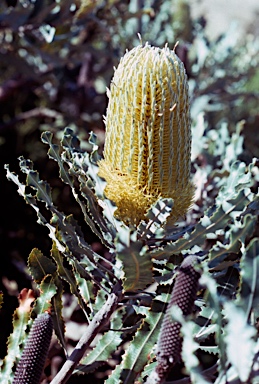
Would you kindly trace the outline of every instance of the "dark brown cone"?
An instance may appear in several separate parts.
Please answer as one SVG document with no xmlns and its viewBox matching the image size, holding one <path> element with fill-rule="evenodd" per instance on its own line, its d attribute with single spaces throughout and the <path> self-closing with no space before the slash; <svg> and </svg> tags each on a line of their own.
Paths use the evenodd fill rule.
<svg viewBox="0 0 259 384">
<path fill-rule="evenodd" d="M 156 375 L 159 377 L 166 377 L 174 363 L 180 360 L 182 341 L 180 334 L 181 325 L 179 322 L 173 321 L 171 313 L 171 307 L 174 305 L 178 306 L 181 310 L 184 317 L 192 313 L 195 299 L 197 294 L 199 278 L 200 278 L 200 272 L 193 267 L 199 263 L 198 257 L 190 255 L 184 259 L 178 270 L 171 298 L 166 311 L 162 324 L 157 347 L 157 359 L 158 363 L 156 369 Z"/>
<path fill-rule="evenodd" d="M 13 382 L 13 384 L 38 384 L 40 380 L 46 359 L 51 339 L 53 328 L 53 324 L 51 316 L 47 312 L 38 316 L 35 320 L 32 327 L 30 332 L 24 349 L 16 370 Z"/>
</svg>

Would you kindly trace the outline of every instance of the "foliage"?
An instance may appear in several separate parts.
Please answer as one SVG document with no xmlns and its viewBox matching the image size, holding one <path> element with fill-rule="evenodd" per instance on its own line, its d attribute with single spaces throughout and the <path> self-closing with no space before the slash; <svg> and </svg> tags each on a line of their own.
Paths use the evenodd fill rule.
<svg viewBox="0 0 259 384">
<path fill-rule="evenodd" d="M 22 1 L 13 8 L 1 3 L 1 76 L 4 81 L 1 97 L 5 104 L 1 127 L 3 133 L 14 130 L 26 145 L 24 155 L 19 160 L 21 176 L 11 171 L 16 165 L 6 166 L 7 177 L 16 184 L 19 193 L 36 213 L 38 223 L 48 231 L 53 246 L 49 255 L 34 247 L 28 260 L 28 268 L 39 296 L 22 314 L 17 308 L 13 318 L 13 330 L 8 341 L 8 352 L 1 369 L 1 378 L 10 382 L 33 319 L 51 307 L 56 337 L 68 356 L 64 313 L 63 292 L 69 291 L 82 311 L 86 323 L 90 326 L 113 294 L 117 295 L 117 304 L 111 307 L 110 317 L 102 326 L 93 344 L 86 343 L 86 355 L 79 361 L 71 379 L 106 369 L 101 383 L 144 383 L 156 366 L 156 344 L 166 305 L 170 298 L 176 268 L 187 254 L 194 254 L 201 259 L 202 276 L 196 302 L 196 315 L 184 318 L 178 313 L 173 314 L 182 326 L 183 343 L 182 356 L 184 367 L 192 382 L 221 384 L 239 382 L 258 383 L 258 343 L 256 330 L 258 314 L 258 236 L 257 219 L 259 207 L 258 191 L 258 161 L 251 158 L 246 133 L 255 116 L 257 91 L 250 87 L 257 75 L 257 56 L 258 40 L 248 37 L 242 45 L 231 30 L 216 41 L 208 41 L 199 22 L 194 22 L 187 36 L 181 26 L 190 15 L 183 1 L 176 1 L 178 22 L 171 12 L 171 1 L 158 2 L 148 1 L 140 10 L 131 1 L 129 9 L 126 1 L 65 1 Z M 177 37 L 180 41 L 178 52 L 187 67 L 192 102 L 193 136 L 192 162 L 196 194 L 194 206 L 187 217 L 171 229 L 164 226 L 173 204 L 170 199 L 159 199 L 148 212 L 146 221 L 141 222 L 137 228 L 127 226 L 113 217 L 115 207 L 104 195 L 105 182 L 98 176 L 99 147 L 102 142 L 94 133 L 86 140 L 85 127 L 98 131 L 105 106 L 105 88 L 112 74 L 112 67 L 127 48 L 134 46 L 138 40 L 137 32 L 141 32 L 142 40 L 162 46 L 167 40 L 172 49 Z M 74 205 L 69 200 L 61 205 L 57 195 L 57 177 L 50 175 L 50 183 L 43 181 L 49 168 L 40 162 L 45 151 L 44 145 L 48 147 L 48 156 L 59 168 L 59 188 L 62 183 L 70 190 Z M 93 247 L 89 238 L 90 229 L 106 251 L 105 255 Z M 181 367 L 175 365 L 169 378 L 182 377 Z M 42 145 L 38 144 L 32 133 L 42 131 Z M 13 109 L 15 92 L 19 95 Z"/>
<path fill-rule="evenodd" d="M 239 311 L 243 326 L 248 328 L 239 342 L 248 342 L 256 334 L 251 322 L 256 313 L 257 268 L 253 266 L 254 276 L 250 274 L 248 261 L 251 256 L 254 265 L 257 256 L 255 239 L 248 243 L 255 224 L 258 207 L 258 195 L 251 190 L 254 186 L 253 176 L 258 170 L 255 160 L 247 168 L 244 163 L 237 161 L 232 164 L 217 195 L 214 206 L 207 210 L 196 225 L 181 232 L 181 238 L 173 241 L 167 238 L 169 232 L 161 227 L 170 213 L 170 208 L 166 212 L 164 208 L 169 202 L 161 200 L 153 206 L 147 216 L 147 221 L 140 224 L 138 228 L 129 227 L 114 218 L 109 210 L 114 209 L 103 194 L 104 183 L 97 173 L 98 166 L 95 159 L 96 145 L 94 135 L 89 139 L 93 150 L 90 154 L 82 150 L 77 139 L 70 129 L 65 129 L 60 145 L 54 144 L 52 135 L 46 131 L 42 136 L 43 142 L 49 145 L 49 156 L 58 162 L 61 180 L 70 185 L 74 196 L 84 213 L 85 220 L 104 244 L 109 248 L 111 259 L 105 267 L 102 263 L 102 258 L 89 245 L 75 220 L 59 211 L 52 201 L 50 185 L 41 180 L 31 161 L 20 158 L 21 171 L 27 176 L 24 184 L 6 165 L 8 178 L 17 184 L 19 194 L 36 210 L 39 223 L 48 227 L 50 236 L 53 241 L 52 261 L 35 249 L 31 254 L 29 260 L 29 267 L 34 279 L 40 286 L 41 295 L 36 302 L 34 311 L 44 312 L 44 304 L 54 299 L 63 278 L 70 282 L 71 293 L 75 294 L 81 307 L 90 321 L 93 314 L 100 310 L 104 304 L 103 300 L 99 300 L 96 291 L 112 293 L 119 281 L 123 288 L 122 300 L 126 310 L 116 313 L 114 319 L 118 327 L 123 327 L 123 317 L 131 312 L 142 317 L 138 329 L 134 327 L 134 316 L 131 330 L 127 331 L 133 338 L 125 349 L 122 363 L 118 365 L 106 383 L 118 382 L 129 383 L 140 378 L 145 365 L 151 363 L 154 355 L 150 353 L 154 348 L 163 314 L 163 308 L 168 299 L 171 286 L 172 272 L 179 262 L 172 263 L 172 255 L 185 255 L 191 252 L 202 257 L 204 266 L 203 283 L 211 298 L 203 297 L 202 312 L 203 324 L 197 333 L 202 332 L 203 341 L 214 331 L 218 339 L 220 364 L 226 367 L 228 360 L 235 367 L 232 343 L 236 338 L 232 324 L 237 316 L 235 311 Z M 109 348 L 111 354 L 123 343 L 124 333 L 118 330 L 104 333 L 99 344 Z M 79 367 L 79 372 L 88 372 L 91 364 L 107 360 L 107 355 L 99 352 L 100 348 L 98 343 L 87 359 Z M 243 254 L 241 276 L 225 282 L 220 296 L 221 275 L 227 275 L 230 268 L 236 271 Z M 64 325 L 61 316 L 56 316 L 55 331 L 64 347 Z M 155 298 L 153 303 L 142 298 L 145 288 L 153 283 L 155 278 L 156 284 L 154 291 Z M 188 321 L 183 324 L 183 334 L 192 339 L 197 331 L 199 320 L 198 315 L 196 327 L 190 325 Z M 252 363 L 250 368 L 240 372 L 240 376 L 248 378 L 252 371 Z M 226 339 L 219 335 L 227 318 Z M 87 294 L 83 295 L 82 278 L 86 283 Z M 196 341 L 192 348 L 194 354 L 200 348 Z M 239 309 L 229 310 L 236 300 Z M 238 295 L 236 292 L 242 277 L 241 285 Z M 192 378 L 194 366 L 190 366 L 190 373 Z M 130 292 L 135 292 L 135 299 L 131 298 Z M 214 327 L 209 326 L 211 320 L 216 323 Z M 65 267 L 65 258 L 70 266 Z M 257 352 L 255 340 L 253 350 Z M 93 362 L 91 355 L 98 359 Z M 215 288 L 211 289 L 212 280 Z M 165 291 L 160 295 L 159 290 Z M 247 309 L 247 302 L 251 303 Z M 207 307 L 212 310 L 206 312 Z M 45 209 L 40 205 L 44 203 Z M 247 357 L 251 361 L 251 356 Z"/>
</svg>

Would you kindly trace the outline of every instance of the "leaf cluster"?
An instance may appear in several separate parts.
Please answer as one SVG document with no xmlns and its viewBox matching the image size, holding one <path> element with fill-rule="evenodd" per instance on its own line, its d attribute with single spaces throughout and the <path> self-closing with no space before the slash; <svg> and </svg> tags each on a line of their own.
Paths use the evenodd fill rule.
<svg viewBox="0 0 259 384">
<path fill-rule="evenodd" d="M 73 357 L 76 368 L 72 375 L 88 375 L 95 370 L 100 376 L 105 365 L 106 369 L 103 380 L 107 383 L 144 383 L 156 366 L 156 345 L 167 302 L 170 298 L 176 270 L 186 255 L 193 254 L 201 259 L 202 276 L 196 302 L 196 314 L 187 318 L 172 314 L 180 322 L 183 341 L 182 358 L 186 376 L 184 380 L 180 366 L 174 367 L 167 381 L 177 382 L 176 377 L 186 382 L 219 384 L 245 382 L 254 384 L 258 382 L 258 344 L 257 331 L 258 305 L 258 182 L 258 161 L 251 158 L 246 134 L 254 120 L 257 91 L 251 85 L 258 74 L 257 40 L 248 36 L 244 44 L 239 44 L 232 30 L 215 41 L 209 41 L 202 31 L 201 23 L 192 21 L 187 36 L 182 26 L 191 17 L 185 1 L 179 1 L 176 11 L 172 16 L 171 1 L 147 1 L 144 7 L 115 0 L 107 2 L 71 1 L 22 1 L 13 8 L 1 3 L 0 62 L 3 91 L 0 96 L 4 102 L 1 131 L 5 133 L 14 127 L 27 139 L 30 132 L 43 130 L 41 147 L 32 140 L 26 149 L 32 161 L 20 156 L 19 165 L 22 175 L 18 176 L 6 166 L 7 176 L 18 188 L 18 193 L 36 213 L 38 223 L 46 229 L 53 245 L 48 256 L 35 247 L 28 258 L 28 269 L 36 287 L 37 297 L 25 312 L 16 309 L 13 318 L 13 330 L 8 341 L 8 352 L 1 368 L 1 380 L 10 383 L 34 317 L 46 311 L 51 311 L 56 335 L 64 354 L 68 358 L 63 296 L 65 286 L 75 299 L 91 332 L 86 338 L 84 358 Z M 94 133 L 85 141 L 85 124 L 89 130 L 98 128 L 105 105 L 105 85 L 109 83 L 112 65 L 117 63 L 124 50 L 136 44 L 138 31 L 144 40 L 160 46 L 167 42 L 173 47 L 177 37 L 181 42 L 177 51 L 185 64 L 190 79 L 193 125 L 193 172 L 196 191 L 195 203 L 187 218 L 171 229 L 164 225 L 174 203 L 171 199 L 158 200 L 137 228 L 127 226 L 114 218 L 115 205 L 104 196 L 105 182 L 98 175 L 98 142 Z M 58 207 L 55 191 L 37 172 L 33 163 L 48 145 L 49 160 L 54 161 L 59 171 L 59 182 L 67 187 L 84 220 L 83 229 L 74 216 Z M 91 246 L 86 228 L 101 242 L 106 251 L 105 257 Z M 102 311 L 115 294 L 116 299 L 104 317 Z M 94 320 L 102 313 L 100 329 L 94 328 Z M 13 101 L 17 94 L 15 109 Z"/>
<path fill-rule="evenodd" d="M 255 184 L 253 175 L 258 171 L 256 159 L 248 166 L 239 161 L 233 162 L 220 180 L 221 186 L 213 205 L 208 209 L 197 223 L 180 230 L 176 228 L 173 233 L 164 225 L 173 205 L 173 200 L 161 199 L 147 212 L 146 220 L 141 222 L 137 228 L 129 227 L 114 218 L 113 214 L 115 207 L 104 196 L 105 183 L 98 175 L 98 153 L 95 135 L 90 135 L 89 144 L 92 149 L 90 153 L 82 150 L 79 141 L 71 129 L 65 129 L 60 144 L 56 143 L 51 132 L 42 133 L 42 141 L 49 146 L 48 156 L 57 162 L 61 180 L 70 186 L 74 197 L 84 215 L 87 224 L 109 251 L 111 259 L 105 260 L 88 244 L 80 227 L 73 217 L 60 211 L 53 203 L 49 184 L 41 180 L 31 161 L 20 157 L 20 169 L 27 176 L 24 184 L 6 165 L 7 177 L 18 186 L 18 192 L 37 213 L 38 223 L 47 227 L 53 244 L 49 259 L 37 249 L 33 250 L 29 258 L 30 272 L 41 293 L 34 306 L 33 313 L 41 313 L 52 303 L 55 331 L 61 345 L 66 348 L 64 322 L 62 316 L 62 281 L 69 283 L 71 294 L 75 295 L 90 327 L 95 316 L 103 307 L 111 294 L 117 295 L 118 303 L 113 309 L 109 330 L 103 331 L 97 344 L 80 363 L 78 370 L 82 374 L 96 369 L 115 354 L 119 348 L 123 348 L 122 362 L 118 364 L 106 382 L 143 382 L 155 364 L 155 347 L 166 304 L 169 300 L 175 270 L 186 254 L 195 254 L 201 258 L 203 272 L 201 282 L 202 289 L 198 303 L 199 307 L 197 320 L 182 320 L 182 333 L 184 337 L 182 357 L 192 380 L 203 377 L 201 370 L 202 361 L 197 357 L 189 359 L 190 353 L 186 347 L 191 345 L 191 355 L 204 355 L 211 351 L 218 355 L 218 383 L 224 383 L 222 372 L 235 371 L 235 377 L 246 378 L 253 377 L 253 363 L 247 368 L 247 360 L 251 361 L 251 355 L 256 356 L 257 351 L 255 338 L 256 332 L 254 320 L 258 315 L 257 292 L 258 288 L 257 261 L 258 238 L 250 240 L 256 224 L 259 200 L 253 189 Z M 231 322 L 235 320 L 237 310 L 240 321 L 240 330 L 249 343 L 253 343 L 253 353 L 249 348 L 243 364 L 237 365 L 233 353 L 232 343 L 236 342 L 236 331 L 232 331 Z M 214 344 L 203 347 L 199 343 L 208 339 L 214 334 Z M 132 338 L 128 345 L 124 344 L 129 334 Z M 135 327 L 135 318 L 140 315 L 139 324 Z M 240 339 L 240 347 L 246 340 Z"/>
</svg>

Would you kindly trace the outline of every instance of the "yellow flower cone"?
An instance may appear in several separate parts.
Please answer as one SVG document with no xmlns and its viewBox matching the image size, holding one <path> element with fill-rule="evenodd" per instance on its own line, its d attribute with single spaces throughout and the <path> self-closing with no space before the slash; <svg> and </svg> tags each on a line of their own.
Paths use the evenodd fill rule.
<svg viewBox="0 0 259 384">
<path fill-rule="evenodd" d="M 191 127 L 190 122 L 188 86 L 184 65 L 174 52 L 167 47 L 160 49 L 147 44 L 143 47 L 138 46 L 125 54 L 115 71 L 108 96 L 109 100 L 106 118 L 106 135 L 104 151 L 104 159 L 99 162 L 99 175 L 106 180 L 105 195 L 117 205 L 116 216 L 128 224 L 136 225 L 145 218 L 145 214 L 152 204 L 160 197 L 174 199 L 174 205 L 168 223 L 172 224 L 180 217 L 184 216 L 192 203 L 194 188 L 190 180 Z"/>
</svg>

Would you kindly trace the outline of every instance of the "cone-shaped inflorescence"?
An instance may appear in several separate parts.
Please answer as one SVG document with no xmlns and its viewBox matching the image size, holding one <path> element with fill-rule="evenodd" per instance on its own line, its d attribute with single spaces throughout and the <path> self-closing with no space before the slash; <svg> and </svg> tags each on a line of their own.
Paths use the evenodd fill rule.
<svg viewBox="0 0 259 384">
<path fill-rule="evenodd" d="M 35 320 L 32 327 L 30 332 L 24 349 L 20 360 L 16 369 L 13 384 L 36 384 L 40 383 L 40 379 L 42 374 L 48 351 L 50 344 L 53 328 L 53 324 L 51 316 L 47 313 L 39 315 Z"/>
<path fill-rule="evenodd" d="M 190 179 L 191 128 L 190 121 L 188 86 L 186 72 L 183 64 L 176 54 L 167 47 L 161 49 L 147 45 L 138 46 L 125 54 L 115 72 L 108 95 L 109 99 L 106 118 L 106 135 L 104 153 L 104 159 L 99 164 L 100 168 L 99 175 L 107 181 L 105 192 L 106 196 L 117 204 L 116 214 L 118 218 L 129 224 L 137 225 L 150 207 L 160 197 L 174 199 L 174 206 L 168 223 L 172 223 L 185 214 L 192 203 L 194 189 Z"/>
<path fill-rule="evenodd" d="M 180 360 L 182 340 L 180 333 L 181 325 L 179 322 L 173 321 L 171 311 L 172 306 L 176 306 L 180 308 L 184 317 L 192 313 L 197 293 L 199 280 L 200 276 L 200 272 L 195 269 L 195 265 L 199 263 L 198 257 L 189 255 L 191 256 L 186 257 L 180 266 L 177 274 L 170 301 L 167 308 L 162 324 L 157 347 L 157 366 L 150 380 L 152 381 L 147 381 L 148 384 L 162 383 L 175 363 Z"/>
</svg>

